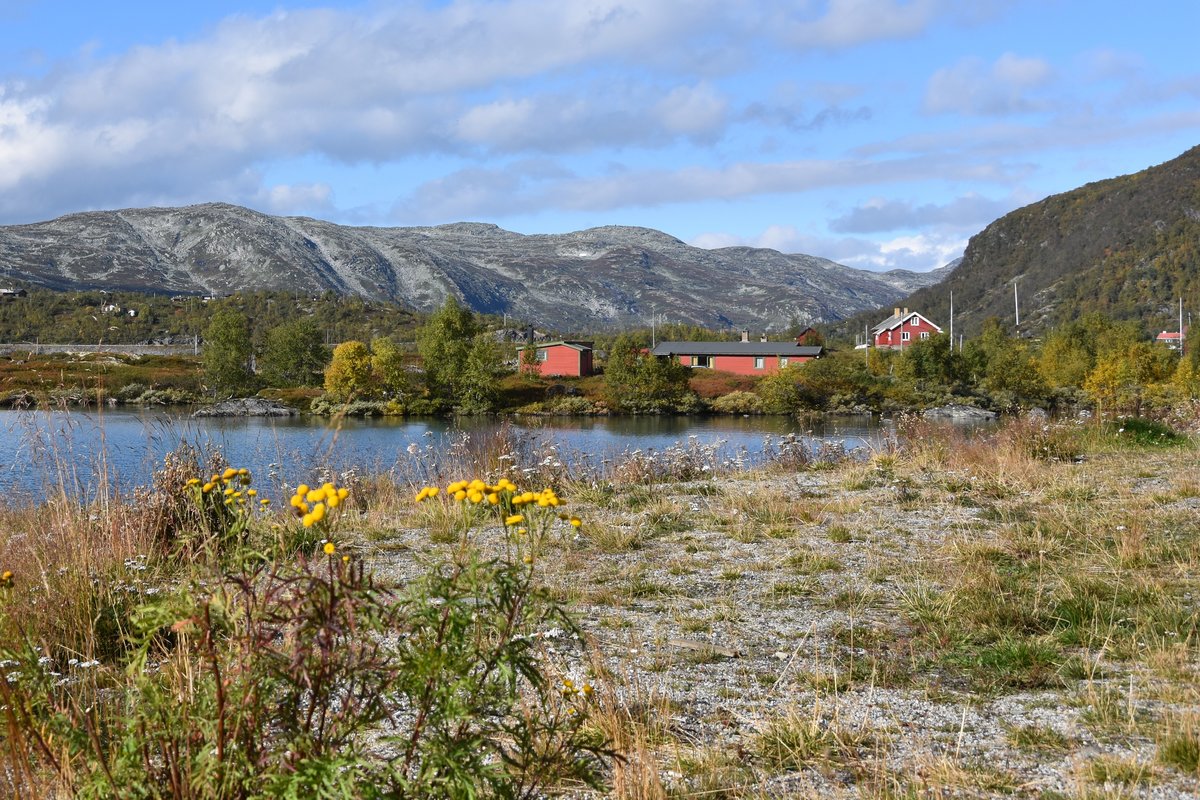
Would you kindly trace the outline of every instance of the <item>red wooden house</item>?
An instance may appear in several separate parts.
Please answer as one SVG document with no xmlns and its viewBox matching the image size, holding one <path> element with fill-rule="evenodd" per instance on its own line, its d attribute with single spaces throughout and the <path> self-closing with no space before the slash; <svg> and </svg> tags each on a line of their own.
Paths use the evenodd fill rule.
<svg viewBox="0 0 1200 800">
<path fill-rule="evenodd" d="M 518 363 L 522 371 L 536 371 L 543 376 L 570 376 L 585 377 L 593 374 L 593 343 L 581 341 L 555 341 L 517 347 Z M 536 366 L 525 364 L 524 354 L 527 347 L 537 347 Z"/>
<path fill-rule="evenodd" d="M 902 349 L 917 341 L 923 340 L 942 332 L 941 328 L 920 314 L 907 309 L 895 308 L 893 315 L 876 325 L 871 331 L 874 346 L 878 348 L 891 349 Z"/>
<path fill-rule="evenodd" d="M 676 359 L 685 366 L 718 370 L 741 375 L 766 375 L 792 364 L 800 364 L 822 356 L 823 348 L 819 346 L 806 346 L 794 341 L 774 342 L 748 342 L 743 335 L 743 342 L 661 342 L 651 351 L 654 356 Z"/>
</svg>

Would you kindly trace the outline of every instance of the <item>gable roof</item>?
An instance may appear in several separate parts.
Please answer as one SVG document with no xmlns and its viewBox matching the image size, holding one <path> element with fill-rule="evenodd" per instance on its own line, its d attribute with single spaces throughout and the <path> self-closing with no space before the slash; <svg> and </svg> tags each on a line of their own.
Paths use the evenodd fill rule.
<svg viewBox="0 0 1200 800">
<path fill-rule="evenodd" d="M 542 349 L 558 346 L 564 346 L 580 352 L 593 349 L 592 342 L 558 340 L 560 341 L 544 342 L 534 343 L 533 348 Z M 530 345 L 524 344 L 516 347 L 516 351 L 521 351 Z"/>
<path fill-rule="evenodd" d="M 774 342 L 748 342 L 722 341 L 718 342 L 692 341 L 669 341 L 659 343 L 650 353 L 656 356 L 687 355 L 723 355 L 819 357 L 824 349 L 820 346 L 803 346 L 794 341 Z"/>
<path fill-rule="evenodd" d="M 917 312 L 912 311 L 909 311 L 898 314 L 894 314 L 878 324 L 871 329 L 871 334 L 876 335 L 884 331 L 893 329 L 901 325 L 912 317 L 918 317 L 940 332 L 942 331 L 941 327 L 937 325 L 927 318 Z"/>
</svg>

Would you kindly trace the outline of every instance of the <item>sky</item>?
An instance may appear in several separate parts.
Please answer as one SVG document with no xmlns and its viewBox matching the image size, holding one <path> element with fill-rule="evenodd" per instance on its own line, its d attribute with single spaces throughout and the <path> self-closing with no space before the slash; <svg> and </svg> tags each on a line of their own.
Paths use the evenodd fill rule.
<svg viewBox="0 0 1200 800">
<path fill-rule="evenodd" d="M 700 247 L 747 245 L 822 256 L 858 268 L 929 270 L 958 257 L 970 236 L 1012 209 L 1085 183 L 1161 164 L 1200 143 L 1200 0 L 681 0 L 454 0 L 447 2 L 60 2 L 0 0 L 0 224 L 35 222 L 78 211 L 223 201 L 275 214 L 310 216 L 345 224 L 407 226 L 479 220 L 526 234 L 558 233 L 611 224 L 653 227 Z"/>
</svg>

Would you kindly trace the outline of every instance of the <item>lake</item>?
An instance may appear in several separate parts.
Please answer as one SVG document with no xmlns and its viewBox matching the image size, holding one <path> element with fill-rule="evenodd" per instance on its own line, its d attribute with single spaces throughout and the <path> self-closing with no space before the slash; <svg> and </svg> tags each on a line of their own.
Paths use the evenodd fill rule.
<svg viewBox="0 0 1200 800">
<path fill-rule="evenodd" d="M 486 450 L 507 449 L 514 462 L 558 465 L 599 470 L 632 454 L 690 454 L 715 468 L 757 464 L 798 440 L 811 448 L 843 447 L 847 450 L 879 448 L 891 434 L 890 422 L 880 423 L 866 416 L 806 421 L 781 417 L 588 417 L 447 420 L 427 418 L 348 419 L 335 424 L 321 418 L 194 418 L 182 411 L 118 410 L 77 411 L 0 410 L 0 491 L 14 501 L 35 500 L 62 486 L 81 499 L 93 495 L 105 479 L 122 494 L 149 482 L 167 454 L 185 442 L 205 452 L 220 451 L 229 463 L 254 470 L 261 486 L 312 482 L 315 472 L 372 474 L 391 473 L 399 480 L 421 480 L 444 476 L 452 456 L 468 456 Z"/>
</svg>

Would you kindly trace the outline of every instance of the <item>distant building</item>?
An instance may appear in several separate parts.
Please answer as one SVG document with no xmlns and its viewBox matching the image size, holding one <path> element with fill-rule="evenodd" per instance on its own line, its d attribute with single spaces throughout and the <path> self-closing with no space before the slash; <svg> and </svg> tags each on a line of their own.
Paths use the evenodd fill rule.
<svg viewBox="0 0 1200 800">
<path fill-rule="evenodd" d="M 870 330 L 874 347 L 886 349 L 902 349 L 917 341 L 924 340 L 943 331 L 940 327 L 919 313 L 896 307 L 892 315 Z"/>
<path fill-rule="evenodd" d="M 586 377 L 593 374 L 593 341 L 556 341 L 523 345 L 517 348 L 519 370 L 535 372 L 545 377 L 560 376 Z M 536 348 L 536 365 L 526 365 L 524 355 L 526 348 Z"/>
<path fill-rule="evenodd" d="M 770 342 L 763 339 L 757 342 L 749 341 L 748 331 L 743 331 L 741 342 L 713 342 L 709 341 L 691 342 L 672 341 L 659 343 L 651 352 L 653 356 L 671 358 L 688 367 L 715 370 L 750 376 L 771 374 L 786 366 L 803 363 L 821 357 L 824 347 L 803 345 L 795 341 Z"/>
<path fill-rule="evenodd" d="M 27 291 L 23 289 L 0 288 L 0 300 L 11 300 L 19 298 L 23 298 L 27 296 Z"/>
<path fill-rule="evenodd" d="M 1182 347 L 1183 341 L 1187 333 L 1187 327 L 1181 332 L 1162 331 L 1156 337 L 1156 342 L 1166 345 L 1168 349 L 1177 351 Z"/>
</svg>

